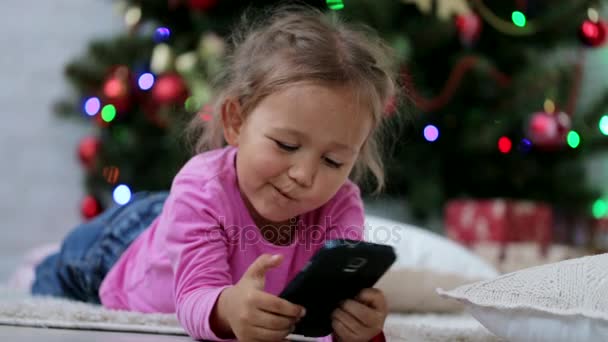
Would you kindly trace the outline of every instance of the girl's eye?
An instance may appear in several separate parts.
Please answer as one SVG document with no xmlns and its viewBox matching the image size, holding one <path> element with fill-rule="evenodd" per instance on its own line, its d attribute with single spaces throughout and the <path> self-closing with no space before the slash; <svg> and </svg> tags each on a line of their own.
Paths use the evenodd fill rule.
<svg viewBox="0 0 608 342">
<path fill-rule="evenodd" d="M 343 164 L 335 161 L 329 158 L 325 157 L 325 162 L 331 167 L 336 169 L 340 168 Z"/>
<path fill-rule="evenodd" d="M 297 150 L 298 146 L 295 146 L 283 143 L 277 140 L 274 140 L 277 145 L 282 149 L 289 152 Z"/>
</svg>

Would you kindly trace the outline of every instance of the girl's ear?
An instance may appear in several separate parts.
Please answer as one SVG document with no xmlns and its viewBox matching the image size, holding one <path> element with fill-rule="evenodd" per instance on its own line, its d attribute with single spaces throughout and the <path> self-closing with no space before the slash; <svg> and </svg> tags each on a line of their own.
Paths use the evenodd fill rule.
<svg viewBox="0 0 608 342">
<path fill-rule="evenodd" d="M 223 104 L 221 108 L 221 116 L 223 128 L 224 138 L 228 144 L 234 146 L 238 146 L 240 131 L 243 122 L 243 118 L 242 111 L 239 101 L 233 98 L 228 98 Z"/>
</svg>

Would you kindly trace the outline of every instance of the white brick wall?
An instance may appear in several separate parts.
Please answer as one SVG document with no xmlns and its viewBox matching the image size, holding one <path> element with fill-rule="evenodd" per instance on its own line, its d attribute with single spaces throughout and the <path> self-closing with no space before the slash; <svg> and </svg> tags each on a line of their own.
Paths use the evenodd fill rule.
<svg viewBox="0 0 608 342">
<path fill-rule="evenodd" d="M 76 143 L 87 134 L 88 126 L 67 120 L 60 120 L 52 114 L 51 105 L 54 100 L 67 93 L 69 88 L 62 74 L 65 63 L 83 52 L 91 38 L 110 35 L 121 30 L 123 26 L 122 20 L 113 8 L 113 0 L 3 0 L 0 9 L 0 280 L 6 277 L 24 251 L 39 244 L 60 239 L 72 227 L 79 222 L 79 202 L 82 196 L 82 172 L 75 155 Z"/>
</svg>

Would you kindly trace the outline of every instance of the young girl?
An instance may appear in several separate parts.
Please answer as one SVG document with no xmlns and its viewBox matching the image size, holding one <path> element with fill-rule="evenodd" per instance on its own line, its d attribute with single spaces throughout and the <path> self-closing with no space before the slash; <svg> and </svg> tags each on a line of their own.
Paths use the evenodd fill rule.
<svg viewBox="0 0 608 342">
<path fill-rule="evenodd" d="M 395 87 L 388 63 L 386 48 L 371 34 L 351 28 L 312 9 L 283 8 L 276 11 L 266 20 L 252 27 L 235 46 L 214 107 L 214 118 L 209 124 L 196 117 L 191 129 L 201 134 L 197 143 L 198 153 L 176 175 L 169 193 L 138 193 L 130 203 L 109 209 L 97 218 L 77 228 L 65 240 L 59 253 L 50 256 L 37 267 L 32 293 L 59 296 L 101 304 L 107 308 L 145 312 L 175 313 L 186 331 L 195 339 L 277 341 L 285 339 L 299 319 L 306 314 L 304 308 L 276 297 L 326 240 L 336 238 L 363 239 L 364 213 L 359 188 L 348 178 L 359 179 L 367 170 L 373 174 L 380 189 L 384 183 L 375 132 L 381 124 L 384 106 L 393 95 Z M 355 299 L 345 301 L 332 315 L 334 334 L 324 339 L 341 341 L 368 341 L 381 334 L 388 307 L 382 293 L 376 289 L 364 289 Z"/>
</svg>

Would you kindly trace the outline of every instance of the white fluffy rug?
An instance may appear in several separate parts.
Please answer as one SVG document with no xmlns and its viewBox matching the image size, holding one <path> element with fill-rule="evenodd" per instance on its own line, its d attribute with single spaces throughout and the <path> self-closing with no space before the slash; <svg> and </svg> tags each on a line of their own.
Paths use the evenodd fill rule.
<svg viewBox="0 0 608 342">
<path fill-rule="evenodd" d="M 384 333 L 389 341 L 409 342 L 412 341 L 433 341 L 486 342 L 504 342 L 504 340 L 492 334 L 470 315 L 464 313 L 460 314 L 389 314 L 385 323 Z"/>
<path fill-rule="evenodd" d="M 142 314 L 138 313 L 108 310 L 98 306 L 82 303 L 53 298 L 32 297 L 22 291 L 8 288 L 0 288 L 0 325 L 12 325 L 38 327 L 117 331 L 181 335 L 186 334 L 172 314 Z M 399 314 L 390 314 L 385 325 L 385 333 L 389 341 L 468 341 L 474 342 L 501 341 L 485 329 L 472 317 L 465 314 L 433 315 L 413 314 L 409 315 Z"/>
<path fill-rule="evenodd" d="M 21 291 L 7 288 L 0 288 L 0 324 L 38 327 L 100 330 L 153 333 L 179 335 L 185 335 L 184 331 L 180 326 L 173 314 L 143 314 L 132 312 L 107 310 L 99 306 L 56 298 L 44 297 L 33 297 Z"/>
</svg>

